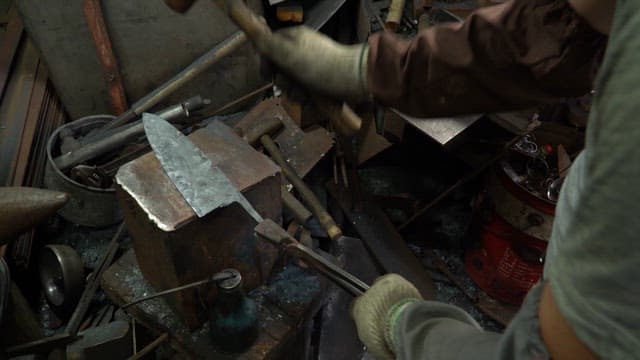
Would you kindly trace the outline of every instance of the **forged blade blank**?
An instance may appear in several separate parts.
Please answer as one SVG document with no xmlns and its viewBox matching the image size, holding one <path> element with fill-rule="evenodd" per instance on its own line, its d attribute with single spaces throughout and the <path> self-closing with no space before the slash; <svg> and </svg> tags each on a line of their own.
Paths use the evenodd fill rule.
<svg viewBox="0 0 640 360">
<path fill-rule="evenodd" d="M 183 134 L 165 120 L 154 114 L 144 113 L 142 117 L 146 135 L 149 142 L 164 170 L 168 176 L 198 217 L 202 217 L 217 208 L 227 206 L 235 202 L 239 203 L 257 222 L 261 222 L 262 218 L 242 194 L 236 189 L 222 170 L 212 164 L 211 160 L 194 144 Z"/>
</svg>

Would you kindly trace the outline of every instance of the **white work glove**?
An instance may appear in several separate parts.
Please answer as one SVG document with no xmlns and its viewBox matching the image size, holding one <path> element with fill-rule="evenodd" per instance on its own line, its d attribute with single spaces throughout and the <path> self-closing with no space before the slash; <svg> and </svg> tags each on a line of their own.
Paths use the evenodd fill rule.
<svg viewBox="0 0 640 360">
<path fill-rule="evenodd" d="M 395 326 L 405 308 L 423 298 L 415 286 L 399 275 L 395 274 L 389 274 L 378 278 L 370 289 L 363 295 L 355 300 L 351 310 L 351 315 L 355 322 L 360 340 L 367 346 L 369 353 L 379 360 L 394 359 L 395 355 L 393 336 Z"/>
<path fill-rule="evenodd" d="M 253 42 L 256 48 L 282 71 L 302 85 L 327 96 L 358 102 L 368 100 L 370 96 L 368 89 L 366 77 L 368 52 L 368 44 L 344 45 L 336 42 L 330 38 L 305 26 L 297 26 L 261 36 Z"/>
</svg>

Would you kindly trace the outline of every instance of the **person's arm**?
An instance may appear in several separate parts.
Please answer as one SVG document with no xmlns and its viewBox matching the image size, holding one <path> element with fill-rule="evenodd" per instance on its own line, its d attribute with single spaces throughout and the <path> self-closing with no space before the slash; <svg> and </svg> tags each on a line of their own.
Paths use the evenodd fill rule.
<svg viewBox="0 0 640 360">
<path fill-rule="evenodd" d="M 604 34 L 609 34 L 610 29 L 612 24 L 616 1 L 617 0 L 568 0 L 568 1 L 575 11 L 580 15 L 595 29 Z"/>
<path fill-rule="evenodd" d="M 574 11 L 567 1 L 555 0 L 511 0 L 499 5 L 483 8 L 472 13 L 464 22 L 439 25 L 422 31 L 412 40 L 402 40 L 394 34 L 380 33 L 371 36 L 368 63 L 367 82 L 374 99 L 383 104 L 415 116 L 426 117 L 448 116 L 465 113 L 513 110 L 587 93 L 592 87 L 592 77 L 598 53 L 604 48 L 605 37 L 596 31 Z"/>
<path fill-rule="evenodd" d="M 599 52 L 604 49 L 606 37 L 596 31 L 574 11 L 566 0 L 511 0 L 501 4 L 477 10 L 461 23 L 442 24 L 422 31 L 409 41 L 387 32 L 373 34 L 368 43 L 352 45 L 339 44 L 328 37 L 303 26 L 290 28 L 265 36 L 254 43 L 260 52 L 269 59 L 282 71 L 305 87 L 325 95 L 354 101 L 373 100 L 414 116 L 433 117 L 469 113 L 512 110 L 584 94 L 591 90 L 592 76 Z"/>
</svg>

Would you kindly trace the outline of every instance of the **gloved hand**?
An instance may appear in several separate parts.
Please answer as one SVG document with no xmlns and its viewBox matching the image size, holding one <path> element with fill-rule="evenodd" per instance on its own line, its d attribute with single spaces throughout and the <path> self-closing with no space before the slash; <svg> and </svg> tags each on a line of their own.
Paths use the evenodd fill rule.
<svg viewBox="0 0 640 360">
<path fill-rule="evenodd" d="M 286 74 L 301 84 L 309 88 L 327 96 L 355 101 L 361 101 L 368 100 L 370 96 L 367 85 L 366 77 L 368 50 L 368 44 L 346 45 L 340 44 L 328 37 L 305 26 L 297 26 L 272 33 L 260 35 L 254 42 L 256 48 Z"/>
<path fill-rule="evenodd" d="M 351 310 L 351 315 L 355 322 L 359 338 L 367 347 L 369 352 L 378 360 L 395 359 L 392 336 L 394 327 L 400 316 L 407 306 L 422 299 L 421 295 L 415 286 L 399 275 L 395 274 L 387 274 L 377 279 L 371 288 L 363 295 L 355 300 Z"/>
</svg>

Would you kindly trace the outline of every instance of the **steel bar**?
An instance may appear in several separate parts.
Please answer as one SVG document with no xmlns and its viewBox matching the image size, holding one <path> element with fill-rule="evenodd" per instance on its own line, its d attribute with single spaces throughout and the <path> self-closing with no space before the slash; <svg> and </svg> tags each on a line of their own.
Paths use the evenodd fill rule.
<svg viewBox="0 0 640 360">
<path fill-rule="evenodd" d="M 85 17 L 95 45 L 98 58 L 101 64 L 112 107 L 116 115 L 122 114 L 128 107 L 125 91 L 118 63 L 114 53 L 102 9 L 100 0 L 84 0 L 83 7 Z"/>
<path fill-rule="evenodd" d="M 260 139 L 263 146 L 268 151 L 272 158 L 281 168 L 286 178 L 290 181 L 311 211 L 327 232 L 328 236 L 333 240 L 342 236 L 342 232 L 333 219 L 325 209 L 315 195 L 298 175 L 291 165 L 285 159 L 278 147 L 269 135 L 263 135 Z"/>
<path fill-rule="evenodd" d="M 125 145 L 144 135 L 144 127 L 142 121 L 140 120 L 127 126 L 123 126 L 121 131 L 117 131 L 109 135 L 94 142 L 88 143 L 74 151 L 61 155 L 54 159 L 56 165 L 62 172 L 74 166 L 95 158 Z M 172 120 L 184 115 L 188 115 L 189 111 L 182 102 L 160 112 L 159 116 L 162 114 Z M 198 97 L 202 106 L 202 99 Z"/>
<path fill-rule="evenodd" d="M 135 360 L 143 358 L 146 355 L 152 351 L 161 344 L 169 338 L 169 337 L 168 333 L 164 333 L 161 335 L 152 342 L 146 346 L 138 352 L 127 359 L 130 360 Z"/>
<path fill-rule="evenodd" d="M 123 221 L 118 228 L 101 260 L 91 276 L 78 304 L 71 317 L 64 332 L 74 335 L 77 334 L 82 321 L 85 316 L 94 295 L 100 283 L 100 280 L 104 272 L 112 262 L 119 247 L 119 240 L 123 237 L 126 232 L 126 226 Z"/>
<path fill-rule="evenodd" d="M 106 130 L 120 126 L 129 122 L 161 101 L 188 82 L 222 59 L 231 54 L 241 47 L 246 42 L 247 38 L 243 32 L 239 31 L 234 33 L 210 50 L 197 59 L 190 65 L 167 81 L 162 85 L 134 103 L 131 108 L 109 123 L 104 126 L 101 130 Z"/>
</svg>

